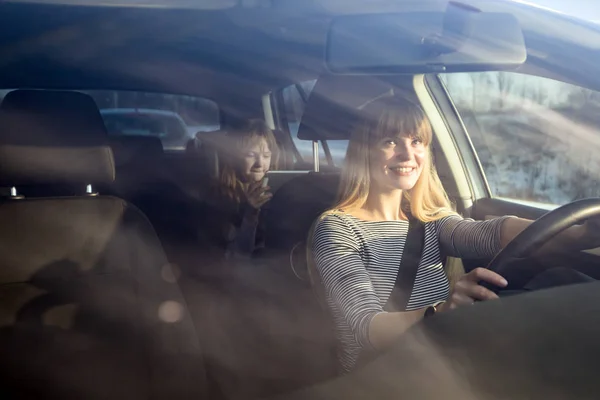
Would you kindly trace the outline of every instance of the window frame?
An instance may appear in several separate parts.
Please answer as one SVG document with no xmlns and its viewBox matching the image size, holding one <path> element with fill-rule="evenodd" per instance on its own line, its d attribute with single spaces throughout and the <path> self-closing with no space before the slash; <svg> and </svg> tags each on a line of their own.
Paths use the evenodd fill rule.
<svg viewBox="0 0 600 400">
<path fill-rule="evenodd" d="M 456 147 L 456 151 L 461 161 L 463 171 L 467 178 L 473 201 L 483 198 L 493 198 L 492 192 L 489 185 L 483 168 L 481 162 L 460 115 L 446 87 L 440 77 L 436 74 L 425 74 L 424 79 L 426 87 L 440 114 L 444 120 Z"/>
<path fill-rule="evenodd" d="M 276 128 L 288 136 L 291 149 L 296 160 L 296 162 L 304 162 L 304 159 L 297 148 L 290 131 L 285 108 L 285 103 L 283 95 L 283 88 L 278 88 L 277 90 L 271 93 L 271 107 L 273 114 L 274 123 Z"/>
<path fill-rule="evenodd" d="M 319 149 L 315 147 L 313 141 L 311 160 L 305 160 L 297 147 L 289 127 L 289 121 L 287 117 L 287 110 L 283 93 L 287 88 L 294 87 L 298 92 L 306 107 L 310 94 L 307 95 L 302 87 L 301 82 L 294 82 L 279 88 L 272 92 L 272 100 L 271 105 L 276 127 L 281 131 L 288 135 L 291 146 L 296 160 L 295 164 L 311 164 L 310 170 L 316 170 L 314 162 L 315 158 L 318 154 Z M 319 141 L 323 147 L 324 154 L 329 165 L 333 165 L 333 159 L 332 159 L 329 147 L 321 141 Z"/>
</svg>

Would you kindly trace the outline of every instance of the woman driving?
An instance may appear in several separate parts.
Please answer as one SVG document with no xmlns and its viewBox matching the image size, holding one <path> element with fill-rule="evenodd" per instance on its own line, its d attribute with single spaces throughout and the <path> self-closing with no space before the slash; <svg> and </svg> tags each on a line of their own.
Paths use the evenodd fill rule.
<svg viewBox="0 0 600 400">
<path fill-rule="evenodd" d="M 512 217 L 502 217 L 486 221 L 477 221 L 463 218 L 453 211 L 434 167 L 431 154 L 432 128 L 422 109 L 417 104 L 398 96 L 375 99 L 362 110 L 361 122 L 351 137 L 341 178 L 338 205 L 320 216 L 313 226 L 309 246 L 340 341 L 340 360 L 343 371 L 350 371 L 368 354 L 381 350 L 424 316 L 485 300 L 498 298 L 495 293 L 479 284 L 483 281 L 501 288 L 507 285 L 505 278 L 490 270 L 479 268 L 461 276 L 451 289 L 442 265 L 442 254 L 462 258 L 491 258 L 533 221 Z M 547 244 L 544 249 L 554 247 L 559 240 L 561 248 L 583 249 L 591 247 L 586 225 L 571 228 Z M 412 278 L 402 277 L 403 270 L 408 268 L 407 239 L 409 227 L 421 226 L 420 247 Z M 394 305 L 392 296 L 403 285 L 396 282 L 409 279 L 405 292 L 398 295 L 406 301 Z"/>
</svg>

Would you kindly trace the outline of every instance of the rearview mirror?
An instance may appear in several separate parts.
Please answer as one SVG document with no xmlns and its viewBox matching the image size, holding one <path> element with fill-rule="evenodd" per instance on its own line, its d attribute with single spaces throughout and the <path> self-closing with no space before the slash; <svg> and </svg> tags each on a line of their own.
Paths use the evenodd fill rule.
<svg viewBox="0 0 600 400">
<path fill-rule="evenodd" d="M 326 54 L 326 64 L 332 73 L 408 73 L 463 72 L 512 69 L 522 65 L 526 60 L 527 55 L 522 31 L 517 19 L 510 14 L 481 12 L 477 9 L 457 3 L 451 2 L 445 12 L 418 12 L 391 14 L 348 15 L 334 18 L 329 30 Z"/>
</svg>

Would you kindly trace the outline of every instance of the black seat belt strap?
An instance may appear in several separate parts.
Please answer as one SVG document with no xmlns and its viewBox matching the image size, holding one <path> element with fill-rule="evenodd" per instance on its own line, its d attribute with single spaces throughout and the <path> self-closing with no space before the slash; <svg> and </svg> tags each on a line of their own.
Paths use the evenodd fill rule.
<svg viewBox="0 0 600 400">
<path fill-rule="evenodd" d="M 421 258 L 424 244 L 424 224 L 420 221 L 410 216 L 408 232 L 397 276 L 392 291 L 384 308 L 385 311 L 405 311 L 411 295 Z"/>
</svg>

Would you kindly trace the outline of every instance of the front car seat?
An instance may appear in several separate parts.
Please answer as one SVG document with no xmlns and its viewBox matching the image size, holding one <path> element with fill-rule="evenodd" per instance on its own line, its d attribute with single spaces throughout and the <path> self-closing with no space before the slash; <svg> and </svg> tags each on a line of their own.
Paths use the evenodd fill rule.
<svg viewBox="0 0 600 400">
<path fill-rule="evenodd" d="M 120 198 L 89 194 L 76 196 L 29 198 L 4 198 L 0 206 L 0 388 L 0 392 L 9 398 L 83 398 L 96 399 L 201 398 L 204 394 L 206 379 L 197 336 L 173 271 L 168 263 L 152 226 L 141 212 Z M 79 92 L 18 90 L 8 93 L 0 107 L 0 186 L 13 188 L 13 196 L 21 187 L 78 185 L 82 189 L 91 184 L 109 184 L 114 178 L 114 163 L 103 121 L 92 99 Z"/>
</svg>

